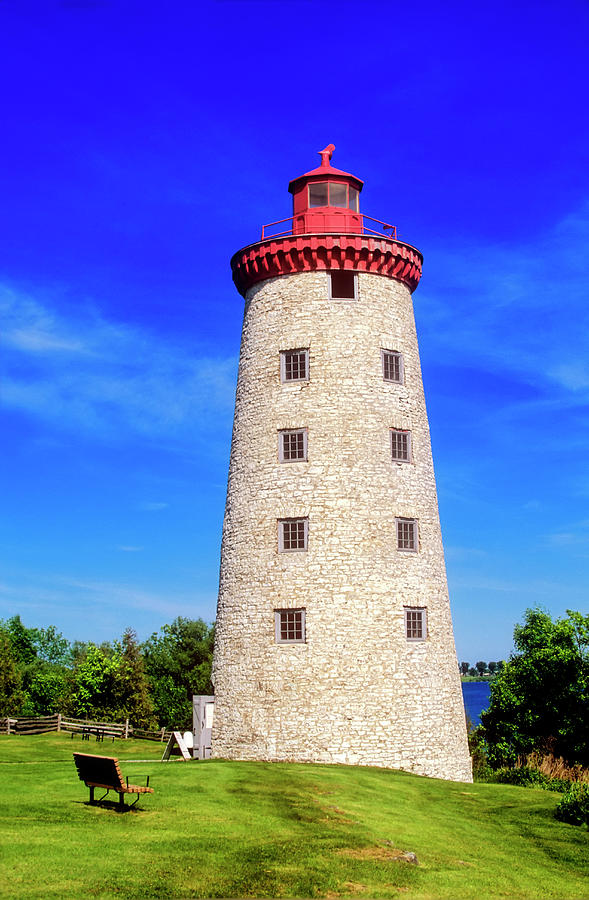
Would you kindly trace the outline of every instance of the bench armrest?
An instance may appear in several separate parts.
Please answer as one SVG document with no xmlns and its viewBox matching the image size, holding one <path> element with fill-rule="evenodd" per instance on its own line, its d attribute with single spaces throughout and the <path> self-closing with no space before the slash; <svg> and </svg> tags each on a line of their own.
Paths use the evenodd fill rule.
<svg viewBox="0 0 589 900">
<path fill-rule="evenodd" d="M 146 777 L 146 786 L 149 787 L 150 777 L 148 774 Z M 130 776 L 126 776 L 126 783 L 127 789 L 129 786 L 129 782 Z"/>
</svg>

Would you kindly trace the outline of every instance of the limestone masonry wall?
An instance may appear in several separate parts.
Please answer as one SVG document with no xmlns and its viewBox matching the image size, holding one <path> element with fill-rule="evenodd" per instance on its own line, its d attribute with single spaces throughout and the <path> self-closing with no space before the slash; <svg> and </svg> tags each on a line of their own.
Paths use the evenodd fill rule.
<svg viewBox="0 0 589 900">
<path fill-rule="evenodd" d="M 471 781 L 471 769 L 448 597 L 428 425 L 410 290 L 401 283 L 375 274 L 359 274 L 356 300 L 330 300 L 328 272 L 308 272 L 266 280 L 249 289 L 246 299 L 222 550 L 214 667 L 215 709 L 212 756 L 244 759 L 291 760 L 388 766 L 452 780 Z M 274 609 L 305 608 L 306 642 L 283 644 L 275 641 Z M 279 553 L 277 519 L 308 516 L 308 550 Z M 277 450 L 280 429 L 308 428 L 308 460 L 280 463 Z M 309 381 L 281 383 L 280 350 L 309 349 Z M 397 550 L 396 516 L 419 520 L 419 549 L 416 554 Z M 427 640 L 406 640 L 404 607 L 427 608 Z M 404 384 L 384 382 L 381 357 L 382 348 L 402 352 L 405 372 Z M 390 428 L 409 429 L 412 437 L 412 462 L 394 462 L 391 457 Z"/>
</svg>

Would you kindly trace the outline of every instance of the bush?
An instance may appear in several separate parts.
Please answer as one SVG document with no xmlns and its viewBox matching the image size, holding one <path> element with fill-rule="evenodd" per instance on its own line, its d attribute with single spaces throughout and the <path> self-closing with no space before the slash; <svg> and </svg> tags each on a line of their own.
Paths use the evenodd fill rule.
<svg viewBox="0 0 589 900">
<path fill-rule="evenodd" d="M 535 768 L 524 766 L 516 767 L 505 767 L 490 773 L 485 780 L 494 783 L 499 783 L 527 787 L 538 787 L 549 791 L 564 792 L 570 788 L 572 783 L 570 779 L 553 777 L 549 776 Z"/>
<path fill-rule="evenodd" d="M 573 782 L 569 780 L 560 778 L 548 778 L 545 788 L 547 790 L 563 793 L 569 790 Z"/>
<path fill-rule="evenodd" d="M 561 821 L 575 825 L 589 824 L 589 785 L 582 783 L 573 783 L 563 796 L 557 806 L 555 812 L 555 817 Z"/>
<path fill-rule="evenodd" d="M 496 783 L 507 784 L 526 787 L 546 787 L 549 782 L 548 777 L 536 769 L 523 766 L 524 767 L 510 768 L 505 767 L 495 771 L 491 780 Z"/>
<path fill-rule="evenodd" d="M 481 726 L 473 727 L 471 720 L 467 717 L 467 724 L 469 748 L 472 764 L 473 777 L 476 782 L 487 782 L 493 773 L 487 761 L 487 753 L 483 730 Z"/>
</svg>

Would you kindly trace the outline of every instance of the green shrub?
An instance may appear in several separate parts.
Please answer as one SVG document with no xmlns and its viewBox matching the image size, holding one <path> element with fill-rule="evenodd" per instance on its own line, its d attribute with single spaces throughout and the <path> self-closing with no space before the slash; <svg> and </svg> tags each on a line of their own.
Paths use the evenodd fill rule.
<svg viewBox="0 0 589 900">
<path fill-rule="evenodd" d="M 589 785 L 585 783 L 573 783 L 560 800 L 555 811 L 555 817 L 561 821 L 576 825 L 589 824 Z"/>
<path fill-rule="evenodd" d="M 544 786 L 546 790 L 558 792 L 563 793 L 567 791 L 573 783 L 576 783 L 569 780 L 561 778 L 552 778 L 548 777 L 546 784 Z"/>
<path fill-rule="evenodd" d="M 492 780 L 493 772 L 488 763 L 487 754 L 487 749 L 483 730 L 480 726 L 474 727 L 471 721 L 467 715 L 467 725 L 469 748 L 472 764 L 473 777 L 476 782 L 484 782 Z"/>
<path fill-rule="evenodd" d="M 496 783 L 508 784 L 526 787 L 534 786 L 537 787 L 544 787 L 549 780 L 545 775 L 537 770 L 523 766 L 515 768 L 505 767 L 497 770 L 491 780 Z"/>
<path fill-rule="evenodd" d="M 486 778 L 477 778 L 476 781 L 483 780 L 493 783 L 499 783 L 527 787 L 539 787 L 546 790 L 564 793 L 570 789 L 572 785 L 578 783 L 565 778 L 551 777 L 533 767 L 523 766 L 516 767 L 505 767 L 495 771 L 490 771 Z"/>
</svg>

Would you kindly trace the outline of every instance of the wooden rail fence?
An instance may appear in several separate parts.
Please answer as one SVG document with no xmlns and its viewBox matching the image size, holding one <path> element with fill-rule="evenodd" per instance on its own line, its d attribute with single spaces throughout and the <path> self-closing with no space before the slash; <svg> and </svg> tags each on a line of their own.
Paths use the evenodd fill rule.
<svg viewBox="0 0 589 900">
<path fill-rule="evenodd" d="M 0 718 L 0 733 L 9 734 L 36 734 L 65 731 L 73 733 L 100 733 L 104 736 L 126 739 L 130 737 L 163 742 L 168 740 L 172 732 L 165 729 L 154 731 L 136 728 L 130 724 L 127 718 L 124 723 L 115 723 L 75 718 L 59 713 L 50 716 L 32 717 L 8 717 Z"/>
</svg>

